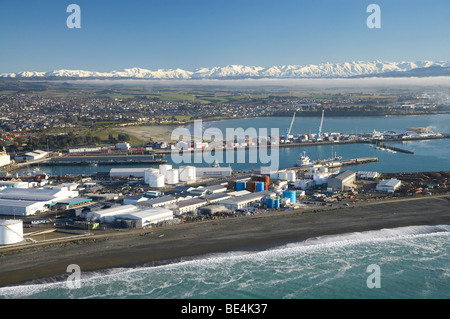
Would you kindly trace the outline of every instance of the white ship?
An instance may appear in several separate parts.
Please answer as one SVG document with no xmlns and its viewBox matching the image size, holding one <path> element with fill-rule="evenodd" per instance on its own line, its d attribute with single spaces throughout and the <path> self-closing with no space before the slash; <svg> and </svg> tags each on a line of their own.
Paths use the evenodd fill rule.
<svg viewBox="0 0 450 319">
<path fill-rule="evenodd" d="M 311 160 L 303 151 L 303 155 L 301 155 L 299 159 L 296 163 L 296 167 L 306 167 L 315 165 L 332 166 L 339 166 L 339 162 L 342 160 L 342 156 L 335 156 L 331 158 L 320 160 L 311 161 Z"/>
<path fill-rule="evenodd" d="M 299 167 L 304 167 L 314 165 L 314 163 L 311 163 L 310 157 L 306 156 L 305 152 L 303 152 L 303 155 L 301 155 L 299 160 L 296 162 L 296 166 Z"/>
</svg>

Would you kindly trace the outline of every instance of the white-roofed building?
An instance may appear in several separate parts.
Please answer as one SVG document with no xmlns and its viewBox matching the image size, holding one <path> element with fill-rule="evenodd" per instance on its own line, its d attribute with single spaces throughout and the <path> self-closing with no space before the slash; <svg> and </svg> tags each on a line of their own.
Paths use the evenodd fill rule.
<svg viewBox="0 0 450 319">
<path fill-rule="evenodd" d="M 224 206 L 228 209 L 235 210 L 251 206 L 256 204 L 260 204 L 264 198 L 271 197 L 275 196 L 275 193 L 267 190 L 263 190 L 263 191 L 251 193 L 219 201 L 219 204 Z"/>
<path fill-rule="evenodd" d="M 232 171 L 231 167 L 197 167 L 196 170 L 196 177 L 206 178 L 211 177 L 231 177 Z"/>
<path fill-rule="evenodd" d="M 94 220 L 98 221 L 102 223 L 107 223 L 115 221 L 116 215 L 130 213 L 138 210 L 138 207 L 134 205 L 119 205 L 110 208 L 93 211 L 87 212 L 86 215 L 86 219 L 89 220 Z"/>
<path fill-rule="evenodd" d="M 136 221 L 135 226 L 137 228 L 141 228 L 149 226 L 153 224 L 156 224 L 164 221 L 173 220 L 173 213 L 171 210 L 160 207 L 152 208 L 140 210 L 129 213 L 117 215 L 117 219 L 127 219 Z"/>
<path fill-rule="evenodd" d="M 166 195 L 160 197 L 149 199 L 146 201 L 137 202 L 136 205 L 140 205 L 148 207 L 164 207 L 170 205 L 171 205 L 177 202 L 177 198 L 171 195 Z"/>
<path fill-rule="evenodd" d="M 10 164 L 11 162 L 10 154 L 9 156 L 3 148 L 3 151 L 0 152 L 0 167 L 2 167 Z"/>
<path fill-rule="evenodd" d="M 139 202 L 147 201 L 150 199 L 148 198 L 139 196 L 135 196 L 131 195 L 124 198 L 123 203 L 125 205 L 135 205 Z"/>
<path fill-rule="evenodd" d="M 49 154 L 47 152 L 40 150 L 36 150 L 34 151 L 25 153 L 22 157 L 25 160 L 37 160 L 45 157 Z"/>
<path fill-rule="evenodd" d="M 334 191 L 345 191 L 350 190 L 355 188 L 356 174 L 355 172 L 348 170 L 345 171 L 338 174 L 338 175 L 328 179 L 327 186 Z"/>
<path fill-rule="evenodd" d="M 390 193 L 392 193 L 396 191 L 401 185 L 401 181 L 394 178 L 390 179 L 384 180 L 383 181 L 379 183 L 376 187 L 376 190 L 379 191 Z"/>
<path fill-rule="evenodd" d="M 65 199 L 70 198 L 76 197 L 80 194 L 78 191 L 70 190 L 66 187 L 54 186 L 46 186 L 43 188 L 34 189 L 26 188 L 7 188 L 0 190 L 0 199 L 24 200 L 37 201 L 43 201 L 54 202 Z"/>
<path fill-rule="evenodd" d="M 243 190 L 239 191 L 235 191 L 227 193 L 229 195 L 232 197 L 242 196 L 243 195 L 250 194 L 251 192 L 246 190 Z"/>
<path fill-rule="evenodd" d="M 164 221 L 171 220 L 173 219 L 173 213 L 171 210 L 160 207 L 142 209 L 135 205 L 121 205 L 106 209 L 102 209 L 86 213 L 86 220 L 97 221 L 101 223 L 112 223 L 119 219 L 135 221 L 135 227 L 142 228 Z"/>
<path fill-rule="evenodd" d="M 4 199 L 0 199 L 0 215 L 21 216 L 29 216 L 41 212 L 48 210 L 48 206 L 46 206 L 46 202 L 39 201 L 17 200 Z"/>
<path fill-rule="evenodd" d="M 208 203 L 205 199 L 195 198 L 190 198 L 192 199 L 182 200 L 177 202 L 176 204 L 176 208 L 174 209 L 177 214 L 182 214 L 195 211 L 198 208 L 207 205 Z"/>
<path fill-rule="evenodd" d="M 110 171 L 110 177 L 124 177 L 128 178 L 129 177 L 144 178 L 145 174 L 145 170 L 149 169 L 147 168 L 112 168 Z"/>
<path fill-rule="evenodd" d="M 374 171 L 358 171 L 356 177 L 362 179 L 366 179 L 373 180 L 379 176 L 379 173 Z"/>
<path fill-rule="evenodd" d="M 0 181 L 0 187 L 20 188 L 29 188 L 29 184 L 28 182 L 18 181 Z"/>
<path fill-rule="evenodd" d="M 0 215 L 15 215 L 27 216 L 48 210 L 49 207 L 57 203 L 68 199 L 77 197 L 79 193 L 78 191 L 69 190 L 67 187 L 53 186 L 36 189 L 24 188 L 5 188 L 0 190 Z"/>
</svg>

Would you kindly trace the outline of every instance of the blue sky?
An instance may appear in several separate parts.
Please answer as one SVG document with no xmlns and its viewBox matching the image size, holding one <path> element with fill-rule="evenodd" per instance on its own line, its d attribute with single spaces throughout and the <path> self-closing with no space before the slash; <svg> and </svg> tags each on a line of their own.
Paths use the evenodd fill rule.
<svg viewBox="0 0 450 319">
<path fill-rule="evenodd" d="M 266 67 L 276 65 L 296 64 L 300 65 L 359 60 L 366 61 L 381 60 L 385 61 L 450 60 L 450 18 L 450 0 L 407 0 L 365 1 L 359 0 L 316 0 L 312 1 L 284 0 L 132 0 L 125 1 L 105 0 L 70 0 L 22 1 L 0 0 L 0 73 L 27 71 L 47 71 L 64 68 L 103 71 L 119 70 L 131 67 L 140 67 L 154 70 L 161 68 L 178 68 L 194 70 L 200 67 L 224 66 L 231 64 L 256 65 Z M 67 14 L 66 9 L 71 2 L 81 6 L 81 29 L 69 29 L 66 24 Z M 369 29 L 366 24 L 367 17 L 366 8 L 370 3 L 377 3 L 381 9 L 381 29 Z"/>
</svg>

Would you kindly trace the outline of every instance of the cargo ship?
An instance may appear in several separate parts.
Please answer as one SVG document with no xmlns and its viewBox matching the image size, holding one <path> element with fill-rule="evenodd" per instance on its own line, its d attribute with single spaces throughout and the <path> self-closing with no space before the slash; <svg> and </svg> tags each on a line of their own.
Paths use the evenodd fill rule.
<svg viewBox="0 0 450 319">
<path fill-rule="evenodd" d="M 374 162 L 378 162 L 378 158 L 374 157 L 370 157 L 351 159 L 343 160 L 341 156 L 336 156 L 331 158 L 320 160 L 311 161 L 311 160 L 304 152 L 296 163 L 295 167 L 304 168 L 309 168 L 321 166 L 321 167 L 334 168 L 346 166 L 350 166 L 364 164 Z"/>
<path fill-rule="evenodd" d="M 326 159 L 320 160 L 311 161 L 311 160 L 306 154 L 306 152 L 303 152 L 299 159 L 296 163 L 295 167 L 310 167 L 316 165 L 329 166 L 333 167 L 334 166 L 340 166 L 339 163 L 342 159 L 342 157 L 338 156 L 335 155 L 334 157 Z"/>
</svg>

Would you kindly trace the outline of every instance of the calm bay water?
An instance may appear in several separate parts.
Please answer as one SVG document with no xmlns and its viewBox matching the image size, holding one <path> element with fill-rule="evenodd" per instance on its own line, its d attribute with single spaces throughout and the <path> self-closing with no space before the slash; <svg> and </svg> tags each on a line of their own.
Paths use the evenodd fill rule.
<svg viewBox="0 0 450 319">
<path fill-rule="evenodd" d="M 346 159 L 365 157 L 378 157 L 379 162 L 355 166 L 347 168 L 355 171 L 364 170 L 383 172 L 410 172 L 450 170 L 450 139 L 431 140 L 398 142 L 391 142 L 392 145 L 409 150 L 414 151 L 414 154 L 394 153 L 375 149 L 366 144 L 331 145 L 279 148 L 279 169 L 293 167 L 301 154 L 305 152 L 312 160 L 328 158 L 335 154 Z M 323 132 L 357 133 L 377 131 L 398 130 L 405 130 L 409 127 L 427 127 L 437 132 L 450 134 L 450 114 L 440 114 L 438 115 L 404 116 L 382 117 L 339 117 L 329 118 L 325 117 L 323 125 Z M 226 128 L 241 128 L 245 129 L 251 128 L 267 128 L 269 134 L 272 128 L 278 128 L 280 134 L 284 134 L 291 121 L 289 117 L 258 118 L 227 120 L 203 123 L 203 129 L 218 128 L 226 137 Z M 120 166 L 67 166 L 41 167 L 49 174 L 92 174 L 96 172 L 109 172 L 111 168 Z M 228 162 L 225 153 L 218 161 L 221 166 L 230 166 L 235 170 L 248 171 L 255 167 L 266 166 L 270 164 L 259 161 L 259 154 L 257 154 L 258 163 L 251 163 L 247 151 L 240 151 L 246 154 L 245 163 L 238 163 L 238 155 L 234 155 L 234 163 Z M 320 118 L 312 117 L 304 118 L 297 116 L 292 129 L 292 134 L 309 133 L 316 133 L 320 122 Z M 208 166 L 213 163 L 205 161 L 198 163 L 192 159 L 190 163 L 184 162 L 180 164 L 174 163 L 169 155 L 165 159 L 176 168 L 181 165 L 192 164 L 198 166 Z M 152 165 L 131 164 L 122 167 L 151 167 Z M 31 172 L 31 169 L 26 169 L 22 172 Z M 193 131 L 193 126 L 188 127 Z"/>
</svg>

